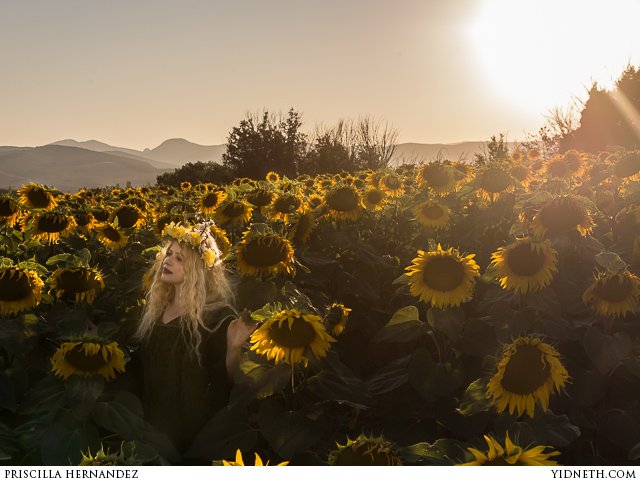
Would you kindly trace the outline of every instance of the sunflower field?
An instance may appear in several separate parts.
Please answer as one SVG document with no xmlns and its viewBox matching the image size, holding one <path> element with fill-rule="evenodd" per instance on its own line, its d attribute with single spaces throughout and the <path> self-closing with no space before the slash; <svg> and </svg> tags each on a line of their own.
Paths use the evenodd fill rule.
<svg viewBox="0 0 640 481">
<path fill-rule="evenodd" d="M 144 302 L 144 275 L 156 255 L 162 229 L 172 222 L 186 225 L 208 219 L 236 288 L 238 309 L 248 308 L 259 325 L 247 344 L 228 405 L 204 426 L 189 449 L 188 457 L 218 464 L 244 464 L 243 460 L 298 465 L 449 465 L 453 464 L 520 465 L 638 465 L 640 445 L 640 152 L 622 150 L 595 154 L 573 151 L 544 158 L 537 149 L 513 151 L 507 160 L 482 164 L 442 161 L 381 170 L 289 179 L 271 171 L 264 180 L 237 178 L 230 185 L 193 184 L 120 189 L 94 189 L 68 193 L 32 183 L 0 196 L 0 458 L 5 464 L 170 464 L 182 461 L 166 438 L 145 421 L 141 402 L 127 385 L 127 371 L 134 347 L 123 333 L 125 326 L 139 320 Z"/>
</svg>

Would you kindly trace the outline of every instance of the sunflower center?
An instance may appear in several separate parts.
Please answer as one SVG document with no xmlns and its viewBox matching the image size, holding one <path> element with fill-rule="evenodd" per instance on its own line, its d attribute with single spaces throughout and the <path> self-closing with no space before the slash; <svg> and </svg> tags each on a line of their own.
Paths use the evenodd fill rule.
<svg viewBox="0 0 640 481">
<path fill-rule="evenodd" d="M 422 207 L 422 212 L 424 216 L 430 219 L 438 219 L 443 215 L 444 211 L 441 206 L 434 204 L 428 204 Z"/>
<path fill-rule="evenodd" d="M 58 277 L 58 288 L 63 290 L 67 293 L 72 294 L 86 292 L 96 288 L 98 286 L 98 282 L 94 273 L 82 270 L 63 270 Z"/>
<path fill-rule="evenodd" d="M 423 270 L 423 279 L 425 284 L 430 288 L 438 291 L 445 292 L 454 290 L 459 287 L 464 279 L 464 268 L 458 261 L 450 257 L 436 257 L 429 260 Z"/>
<path fill-rule="evenodd" d="M 78 213 L 74 214 L 74 217 L 78 226 L 80 227 L 84 227 L 85 226 L 91 222 L 92 218 L 91 214 L 82 212 L 84 213 Z"/>
<path fill-rule="evenodd" d="M 46 208 L 50 203 L 50 196 L 45 190 L 38 188 L 33 189 L 26 194 L 30 204 L 35 208 Z"/>
<path fill-rule="evenodd" d="M 283 321 L 281 325 L 274 323 L 269 329 L 269 336 L 274 342 L 280 346 L 293 349 L 298 348 L 305 348 L 310 345 L 315 338 L 316 334 L 311 324 L 300 318 L 296 318 L 289 329 L 289 324 L 287 320 Z"/>
<path fill-rule="evenodd" d="M 0 275 L 0 301 L 9 302 L 22 300 L 30 296 L 33 292 L 27 276 L 19 270 L 5 270 Z"/>
<path fill-rule="evenodd" d="M 540 212 L 540 220 L 547 229 L 552 232 L 560 232 L 576 228 L 584 220 L 584 213 L 580 207 L 572 202 L 564 201 L 562 202 L 555 202 L 543 208 Z"/>
<path fill-rule="evenodd" d="M 394 176 L 388 176 L 384 178 L 383 177 L 383 182 L 387 188 L 394 190 L 394 189 L 398 189 L 401 185 L 400 179 Z"/>
<path fill-rule="evenodd" d="M 274 207 L 277 212 L 284 213 L 289 213 L 294 211 L 299 208 L 300 204 L 300 200 L 295 196 L 287 196 L 280 197 L 274 202 Z"/>
<path fill-rule="evenodd" d="M 485 172 L 480 178 L 480 187 L 487 192 L 492 193 L 498 193 L 507 189 L 511 183 L 511 179 L 508 173 L 501 170 L 492 169 Z"/>
<path fill-rule="evenodd" d="M 67 354 L 65 359 L 75 369 L 82 372 L 94 372 L 107 365 L 112 355 L 107 354 L 107 360 L 105 360 L 101 352 L 101 350 L 94 354 L 90 354 L 86 353 L 83 347 L 83 344 L 79 344 L 70 350 Z"/>
<path fill-rule="evenodd" d="M 616 303 L 628 299 L 632 291 L 632 283 L 627 277 L 621 276 L 613 276 L 613 277 L 601 280 L 597 284 L 594 292 L 597 297 L 611 303 Z"/>
<path fill-rule="evenodd" d="M 287 260 L 287 251 L 286 244 L 276 237 L 257 237 L 247 243 L 242 252 L 243 259 L 248 265 L 259 267 L 266 267 L 276 265 Z"/>
<path fill-rule="evenodd" d="M 241 217 L 244 213 L 244 206 L 241 202 L 229 202 L 221 212 L 225 216 L 231 219 Z"/>
<path fill-rule="evenodd" d="M 517 180 L 522 181 L 526 179 L 528 175 L 528 170 L 526 167 L 522 166 L 517 166 L 513 168 L 512 168 L 511 172 L 510 172 L 512 176 L 516 178 Z"/>
<path fill-rule="evenodd" d="M 537 389 L 544 384 L 549 377 L 550 372 L 550 368 L 549 364 L 544 362 L 543 357 L 543 353 L 535 346 L 529 344 L 525 344 L 517 347 L 515 352 L 509 357 L 501 383 L 504 389 L 514 394 L 527 395 L 531 394 Z"/>
<path fill-rule="evenodd" d="M 383 196 L 382 192 L 375 190 L 374 190 L 367 193 L 367 200 L 370 204 L 374 204 L 374 205 L 379 203 L 383 200 Z"/>
<path fill-rule="evenodd" d="M 118 218 L 118 225 L 123 228 L 129 228 L 133 227 L 140 218 L 140 214 L 136 208 L 129 206 L 124 206 L 115 211 L 114 218 Z"/>
<path fill-rule="evenodd" d="M 428 182 L 431 186 L 440 187 L 445 186 L 449 183 L 450 179 L 450 174 L 447 168 L 438 166 L 427 168 L 424 170 L 422 175 L 424 180 Z"/>
<path fill-rule="evenodd" d="M 16 203 L 10 198 L 6 197 L 0 199 L 0 217 L 9 217 L 14 215 L 18 211 L 18 207 Z"/>
<path fill-rule="evenodd" d="M 63 231 L 69 226 L 69 221 L 64 215 L 45 214 L 38 219 L 38 229 L 40 232 L 53 233 L 59 233 Z"/>
<path fill-rule="evenodd" d="M 547 166 L 547 171 L 553 176 L 558 177 L 562 177 L 566 176 L 569 172 L 569 165 L 561 160 L 550 162 Z"/>
<path fill-rule="evenodd" d="M 218 194 L 216 192 L 213 192 L 205 194 L 202 200 L 202 205 L 207 208 L 211 208 L 216 206 L 219 200 Z"/>
<path fill-rule="evenodd" d="M 110 241 L 114 242 L 118 242 L 121 240 L 121 236 L 119 232 L 114 228 L 111 226 L 106 226 L 101 230 L 101 234 Z"/>
<path fill-rule="evenodd" d="M 352 188 L 346 187 L 342 187 L 329 194 L 327 198 L 327 204 L 330 209 L 336 211 L 346 212 L 355 210 L 358 206 L 358 195 Z"/>
<path fill-rule="evenodd" d="M 266 206 L 270 204 L 272 200 L 272 193 L 264 190 L 259 190 L 247 196 L 247 200 L 257 207 L 262 207 Z"/>
<path fill-rule="evenodd" d="M 108 220 L 109 216 L 109 212 L 104 209 L 98 208 L 97 209 L 93 209 L 91 212 L 95 219 L 100 222 L 104 222 Z"/>
<path fill-rule="evenodd" d="M 522 243 L 507 252 L 506 259 L 507 263 L 511 271 L 518 276 L 526 277 L 534 275 L 539 272 L 544 265 L 545 256 L 543 252 L 534 250 L 530 243 Z"/>
</svg>

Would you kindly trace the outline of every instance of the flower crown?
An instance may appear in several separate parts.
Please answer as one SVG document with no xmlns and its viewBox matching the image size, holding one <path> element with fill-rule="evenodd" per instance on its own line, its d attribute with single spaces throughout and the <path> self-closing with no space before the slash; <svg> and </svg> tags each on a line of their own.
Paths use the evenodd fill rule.
<svg viewBox="0 0 640 481">
<path fill-rule="evenodd" d="M 213 222 L 204 222 L 194 226 L 185 226 L 171 222 L 165 226 L 162 233 L 162 237 L 172 239 L 184 244 L 190 247 L 199 253 L 204 263 L 207 268 L 213 268 L 219 260 L 220 256 L 220 251 L 217 246 L 214 238 L 211 234 L 209 229 Z"/>
</svg>

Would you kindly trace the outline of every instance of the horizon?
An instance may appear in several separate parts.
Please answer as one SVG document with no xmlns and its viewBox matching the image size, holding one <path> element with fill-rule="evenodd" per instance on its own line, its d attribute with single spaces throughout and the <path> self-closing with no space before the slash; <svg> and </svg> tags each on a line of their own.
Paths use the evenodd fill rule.
<svg viewBox="0 0 640 481">
<path fill-rule="evenodd" d="M 403 0 L 392 5 L 387 2 L 357 0 L 346 5 L 333 0 L 300 4 L 291 0 L 275 0 L 266 4 L 249 0 L 231 5 L 197 0 L 182 5 L 167 1 L 114 2 L 110 3 L 32 0 L 0 4 L 0 48 L 5 74 L 0 82 L 5 95 L 0 123 L 0 145 L 20 146 L 47 145 L 62 139 L 90 139 L 142 151 L 171 138 L 183 138 L 200 145 L 224 145 L 231 129 L 250 113 L 265 109 L 277 114 L 293 107 L 302 114 L 305 132 L 318 124 L 333 125 L 340 119 L 370 116 L 398 129 L 398 143 L 459 143 L 505 133 L 508 139 L 522 140 L 539 130 L 552 108 L 567 108 L 574 99 L 583 99 L 592 81 L 609 88 L 627 64 L 640 65 L 640 31 L 632 24 L 640 15 L 640 3 L 629 0 L 612 0 L 605 5 L 595 0 L 532 1 L 484 0 L 433 1 Z"/>
</svg>

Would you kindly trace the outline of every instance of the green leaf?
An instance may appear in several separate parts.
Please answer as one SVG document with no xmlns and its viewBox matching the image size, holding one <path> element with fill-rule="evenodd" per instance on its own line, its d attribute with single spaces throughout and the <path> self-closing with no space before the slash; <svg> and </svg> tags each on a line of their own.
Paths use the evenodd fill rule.
<svg viewBox="0 0 640 481">
<path fill-rule="evenodd" d="M 16 407 L 16 399 L 14 387 L 13 383 L 10 377 L 5 374 L 6 373 L 0 371 L 0 407 L 8 410 L 15 413 Z"/>
<path fill-rule="evenodd" d="M 638 443 L 630 449 L 628 455 L 628 459 L 634 461 L 640 459 L 640 443 Z"/>
<path fill-rule="evenodd" d="M 600 432 L 613 443 L 627 450 L 631 449 L 637 444 L 640 437 L 640 426 L 636 420 L 633 413 L 620 409 L 611 409 L 600 418 Z"/>
<path fill-rule="evenodd" d="M 409 381 L 409 373 L 408 369 L 410 360 L 410 356 L 406 356 L 388 363 L 372 375 L 366 381 L 366 391 L 370 396 L 375 397 L 392 391 Z"/>
<path fill-rule="evenodd" d="M 429 464 L 434 465 L 451 465 L 465 459 L 466 453 L 464 445 L 457 440 L 449 439 L 439 439 L 431 444 L 423 442 L 404 447 L 398 449 L 398 454 L 404 459 L 412 463 L 417 463 L 421 461 L 425 461 Z"/>
<path fill-rule="evenodd" d="M 460 406 L 457 410 L 459 413 L 465 416 L 469 416 L 481 412 L 488 411 L 491 407 L 491 403 L 486 394 L 488 378 L 484 377 L 476 380 L 468 386 L 463 396 Z"/>
<path fill-rule="evenodd" d="M 71 376 L 66 382 L 67 396 L 70 408 L 79 417 L 83 417 L 89 414 L 93 408 L 97 400 L 104 390 L 104 379 L 98 376 L 87 377 Z"/>
<path fill-rule="evenodd" d="M 140 439 L 144 428 L 143 411 L 142 405 L 139 399 L 134 395 L 128 392 L 120 391 L 116 395 L 112 401 L 97 402 L 95 408 L 92 413 L 93 420 L 100 426 L 110 432 L 118 434 L 122 438 L 126 440 L 133 440 Z"/>
<path fill-rule="evenodd" d="M 632 356 L 633 352 L 632 347 L 632 342 L 628 334 L 622 332 L 618 332 L 612 335 L 604 334 L 594 327 L 589 327 L 586 332 L 583 339 L 583 344 L 585 351 L 600 373 L 604 374 L 608 373 L 619 364 Z"/>
<path fill-rule="evenodd" d="M 446 309 L 430 308 L 427 312 L 427 320 L 430 326 L 435 330 L 444 333 L 451 341 L 456 342 L 460 337 L 464 325 L 463 323 L 465 316 L 461 308 L 450 308 Z"/>
<path fill-rule="evenodd" d="M 421 348 L 413 352 L 408 369 L 410 383 L 423 399 L 432 401 L 440 397 L 450 396 L 458 387 L 462 379 L 461 372 L 449 363 L 437 363 L 433 362 L 431 355 L 427 349 Z"/>
<path fill-rule="evenodd" d="M 71 414 L 67 414 L 60 421 L 45 429 L 40 446 L 40 451 L 43 464 L 48 465 L 77 465 L 81 459 L 81 452 L 86 452 L 89 448 L 93 452 L 98 451 L 100 444 L 100 438 L 97 430 L 92 425 L 84 425 L 76 420 Z"/>
<path fill-rule="evenodd" d="M 278 405 L 274 403 L 265 403 L 261 405 L 258 421 L 263 435 L 277 454 L 286 460 L 290 460 L 297 454 L 310 448 L 319 438 L 322 433 L 325 423 L 321 421 L 315 422 L 295 411 L 285 411 Z"/>
<path fill-rule="evenodd" d="M 68 262 L 71 257 L 73 257 L 73 255 L 68 253 L 65 253 L 61 254 L 55 255 L 51 257 L 46 261 L 46 265 L 52 265 L 59 262 L 64 262 L 64 263 Z"/>
<path fill-rule="evenodd" d="M 246 356 L 241 360 L 240 368 L 244 376 L 236 381 L 238 387 L 243 387 L 246 389 L 235 389 L 232 395 L 232 399 L 239 400 L 249 394 L 254 400 L 255 398 L 262 399 L 282 391 L 289 382 L 291 374 L 290 366 L 284 363 L 275 366 L 271 364 L 262 364 L 254 362 Z M 239 396 L 239 398 L 235 399 L 234 395 Z"/>
<path fill-rule="evenodd" d="M 419 321 L 419 314 L 418 310 L 416 306 L 411 305 L 402 308 L 396 311 L 393 315 L 391 319 L 385 326 L 393 326 L 416 321 Z"/>
<path fill-rule="evenodd" d="M 598 264 L 602 267 L 613 273 L 621 272 L 625 270 L 627 266 L 625 262 L 614 252 L 603 251 L 595 255 L 595 259 Z"/>
<path fill-rule="evenodd" d="M 81 260 L 82 264 L 83 265 L 88 267 L 91 259 L 91 255 L 90 251 L 86 248 L 83 248 L 76 253 L 78 258 Z"/>
</svg>

